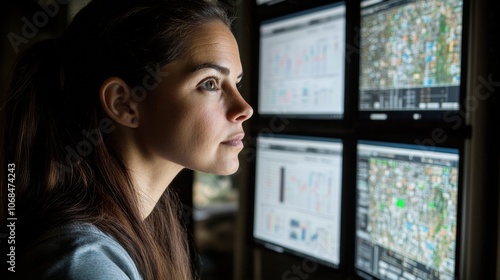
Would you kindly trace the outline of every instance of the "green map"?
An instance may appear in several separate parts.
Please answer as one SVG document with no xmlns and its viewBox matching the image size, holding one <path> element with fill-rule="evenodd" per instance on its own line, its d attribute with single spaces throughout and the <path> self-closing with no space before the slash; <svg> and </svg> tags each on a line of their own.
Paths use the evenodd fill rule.
<svg viewBox="0 0 500 280">
<path fill-rule="evenodd" d="M 414 164 L 410 162 L 391 159 L 371 159 L 369 163 L 369 190 L 371 199 L 369 205 L 369 227 L 372 240 L 378 240 L 380 246 L 386 248 L 423 264 L 431 264 L 434 269 L 446 275 L 453 275 L 456 243 L 458 193 L 458 168 L 432 164 Z"/>
<path fill-rule="evenodd" d="M 405 5 L 386 6 L 384 10 L 364 9 L 361 19 L 360 48 L 360 90 L 444 86 L 460 85 L 462 22 L 462 1 L 454 0 L 426 0 L 424 1 L 407 1 Z"/>
</svg>

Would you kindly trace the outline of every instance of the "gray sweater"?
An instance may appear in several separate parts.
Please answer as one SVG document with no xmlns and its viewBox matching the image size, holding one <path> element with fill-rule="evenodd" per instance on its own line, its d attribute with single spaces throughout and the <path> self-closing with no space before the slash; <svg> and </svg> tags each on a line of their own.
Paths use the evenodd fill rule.
<svg viewBox="0 0 500 280">
<path fill-rule="evenodd" d="M 108 280 L 121 279 L 129 279 L 134 280 L 142 278 L 135 264 L 127 252 L 116 240 L 93 225 L 86 223 L 81 223 L 57 227 L 50 230 L 41 236 L 27 251 L 24 260 L 25 265 L 23 269 L 10 274 L 16 279 L 22 279 L 95 280 L 104 279 Z"/>
</svg>

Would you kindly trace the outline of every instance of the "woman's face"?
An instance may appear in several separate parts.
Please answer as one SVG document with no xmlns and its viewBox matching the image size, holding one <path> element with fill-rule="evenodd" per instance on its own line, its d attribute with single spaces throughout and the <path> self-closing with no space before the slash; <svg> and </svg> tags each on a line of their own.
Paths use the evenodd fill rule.
<svg viewBox="0 0 500 280">
<path fill-rule="evenodd" d="M 137 137 L 147 156 L 160 160 L 166 160 L 190 169 L 217 174 L 232 174 L 239 168 L 238 154 L 243 148 L 242 139 L 244 135 L 242 125 L 253 114 L 253 110 L 240 94 L 237 87 L 242 77 L 242 70 L 237 43 L 229 29 L 222 22 L 214 22 L 197 29 L 191 37 L 183 56 L 161 69 L 161 81 L 153 92 L 140 105 L 139 126 L 137 130 Z"/>
</svg>

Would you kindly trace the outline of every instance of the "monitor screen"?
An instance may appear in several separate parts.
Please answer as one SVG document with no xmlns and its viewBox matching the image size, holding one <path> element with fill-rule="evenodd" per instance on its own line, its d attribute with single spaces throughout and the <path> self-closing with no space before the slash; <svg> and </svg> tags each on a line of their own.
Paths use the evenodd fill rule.
<svg viewBox="0 0 500 280">
<path fill-rule="evenodd" d="M 401 118 L 420 119 L 442 119 L 445 111 L 459 111 L 460 100 L 462 41 L 463 0 L 393 0 L 387 1 L 371 0 L 362 2 L 361 7 L 359 106 L 362 118 L 381 119 Z"/>
<path fill-rule="evenodd" d="M 359 274 L 368 278 L 374 277 L 382 279 L 455 279 L 458 209 L 459 150 L 435 148 L 427 150 L 419 146 L 390 143 L 358 141 L 357 175 L 356 236 L 355 265 Z"/>
<path fill-rule="evenodd" d="M 343 118 L 344 110 L 345 29 L 345 4 L 341 2 L 261 22 L 260 28 L 259 98 L 258 105 L 258 112 L 262 115 L 295 115 L 303 117 L 339 119 Z"/>
<path fill-rule="evenodd" d="M 254 228 L 253 235 L 256 241 L 278 251 L 285 251 L 317 260 L 317 262 L 331 267 L 338 267 L 340 259 L 341 193 L 342 177 L 342 141 L 335 139 L 279 135 L 269 136 L 260 135 L 257 139 L 256 180 L 254 214 Z"/>
</svg>

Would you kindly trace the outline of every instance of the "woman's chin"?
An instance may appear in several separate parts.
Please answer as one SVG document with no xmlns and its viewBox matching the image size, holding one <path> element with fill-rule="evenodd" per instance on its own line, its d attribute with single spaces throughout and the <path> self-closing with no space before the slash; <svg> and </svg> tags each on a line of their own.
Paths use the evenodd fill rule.
<svg viewBox="0 0 500 280">
<path fill-rule="evenodd" d="M 238 159 L 234 159 L 236 160 L 232 160 L 225 163 L 218 163 L 214 166 L 205 170 L 197 170 L 205 173 L 209 173 L 219 175 L 231 175 L 237 172 L 239 168 L 239 163 Z"/>
</svg>

